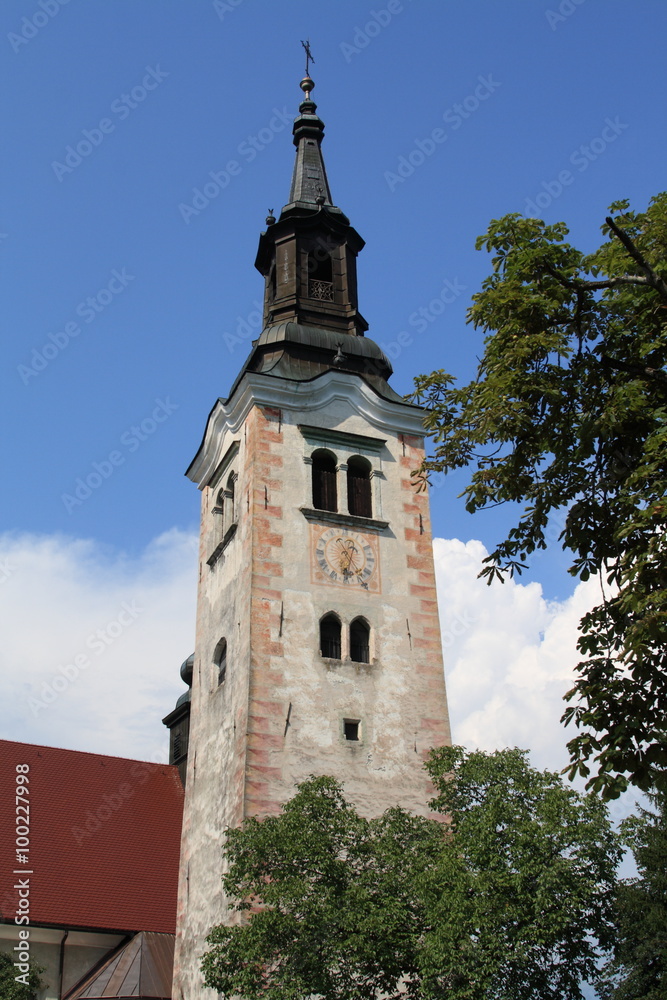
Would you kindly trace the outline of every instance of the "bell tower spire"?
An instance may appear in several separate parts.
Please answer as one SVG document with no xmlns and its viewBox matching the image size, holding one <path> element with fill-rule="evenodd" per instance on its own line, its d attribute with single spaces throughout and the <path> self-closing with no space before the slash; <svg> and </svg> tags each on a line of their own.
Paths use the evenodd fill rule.
<svg viewBox="0 0 667 1000">
<path fill-rule="evenodd" d="M 367 325 L 357 308 L 356 256 L 365 244 L 341 210 L 333 205 L 321 153 L 323 127 L 312 98 L 309 46 L 302 102 L 293 128 L 297 155 L 289 201 L 276 218 L 271 211 L 260 239 L 256 265 L 265 278 L 264 326 L 228 395 L 211 409 L 203 440 L 187 472 L 201 492 L 197 627 L 194 660 L 183 668 L 191 683 L 189 743 L 181 857 L 173 997 L 179 1000 L 207 1000 L 214 995 L 201 984 L 201 958 L 212 926 L 236 919 L 222 884 L 225 832 L 248 818 L 275 814 L 294 793 L 295 785 L 314 773 L 344 780 L 346 793 L 365 815 L 378 815 L 395 804 L 426 816 L 433 792 L 422 766 L 430 747 L 450 743 L 427 492 L 416 492 L 409 474 L 424 458 L 423 410 L 396 394 L 388 383 L 392 367 L 379 345 L 364 335 Z M 185 707 L 167 717 L 175 744 Z"/>
<path fill-rule="evenodd" d="M 315 85 L 308 71 L 300 83 L 304 96 L 293 126 L 293 138 L 296 154 L 288 203 L 283 206 L 277 222 L 271 214 L 267 219 L 267 229 L 261 234 L 255 266 L 265 278 L 264 329 L 286 321 L 337 333 L 362 337 L 369 326 L 358 310 L 357 293 L 356 258 L 365 243 L 343 212 L 333 204 L 321 147 L 324 134 L 324 126 L 311 95 Z M 303 44 L 306 51 L 306 65 L 313 61 L 308 42 Z"/>
<path fill-rule="evenodd" d="M 301 203 L 312 206 L 332 205 L 331 195 L 321 149 L 321 145 L 324 134 L 324 124 L 316 113 L 317 106 L 310 96 L 315 84 L 308 74 L 300 81 L 300 86 L 305 96 L 299 107 L 299 115 L 295 120 L 293 128 L 294 144 L 297 150 L 288 204 Z"/>
</svg>

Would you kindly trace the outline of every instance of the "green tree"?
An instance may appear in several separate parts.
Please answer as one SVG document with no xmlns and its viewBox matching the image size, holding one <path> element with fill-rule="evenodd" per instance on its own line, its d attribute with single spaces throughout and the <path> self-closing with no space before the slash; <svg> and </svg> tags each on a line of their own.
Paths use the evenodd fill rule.
<svg viewBox="0 0 667 1000">
<path fill-rule="evenodd" d="M 667 731 L 664 708 L 667 703 L 667 370 L 667 194 L 660 194 L 643 214 L 631 212 L 626 201 L 613 205 L 602 231 L 607 238 L 596 251 L 586 256 L 567 242 L 568 228 L 512 214 L 493 222 L 476 244 L 492 253 L 493 272 L 473 299 L 467 320 L 489 334 L 475 380 L 457 388 L 451 375 L 440 370 L 416 379 L 416 398 L 431 407 L 426 426 L 434 436 L 434 451 L 418 475 L 472 466 L 471 480 L 464 493 L 469 512 L 513 502 L 522 505 L 517 521 L 487 559 L 481 574 L 491 580 L 522 572 L 531 553 L 547 547 L 550 519 L 560 519 L 562 545 L 574 555 L 570 573 L 582 580 L 599 574 L 601 602 L 582 619 L 579 643 L 582 658 L 562 721 L 576 723 L 577 733 L 569 742 L 570 778 L 578 773 L 589 779 L 589 787 L 614 797 L 631 781 L 643 789 L 664 782 L 667 771 Z"/>
<path fill-rule="evenodd" d="M 16 976 L 20 974 L 14 964 L 14 960 L 9 953 L 0 951 L 0 999 L 5 1000 L 36 1000 L 37 995 L 43 985 L 40 975 L 43 969 L 30 962 L 31 967 L 27 975 L 27 984 L 16 980 Z"/>
<path fill-rule="evenodd" d="M 621 881 L 617 893 L 617 927 L 613 961 L 607 966 L 601 993 L 608 1000 L 664 1000 L 667 995 L 667 796 L 662 792 L 650 796 L 657 811 L 641 809 L 638 816 L 631 817 L 622 824 L 622 831 L 626 842 L 633 852 L 638 872 L 637 878 Z"/>
<path fill-rule="evenodd" d="M 580 980 L 593 976 L 601 951 L 610 944 L 612 888 L 619 850 L 601 801 L 567 789 L 558 775 L 531 769 L 522 751 L 508 750 L 489 755 L 456 747 L 434 751 L 427 767 L 438 793 L 432 807 L 448 816 L 448 822 L 414 816 L 396 807 L 375 820 L 364 819 L 344 798 L 339 784 L 331 778 L 315 778 L 303 783 L 279 816 L 247 820 L 242 828 L 228 831 L 225 892 L 232 901 L 237 923 L 213 928 L 203 966 L 206 984 L 225 997 L 301 1000 L 315 994 L 327 1000 L 364 1000 L 381 996 L 393 1000 L 526 1000 L 573 1000 L 581 997 Z"/>
</svg>

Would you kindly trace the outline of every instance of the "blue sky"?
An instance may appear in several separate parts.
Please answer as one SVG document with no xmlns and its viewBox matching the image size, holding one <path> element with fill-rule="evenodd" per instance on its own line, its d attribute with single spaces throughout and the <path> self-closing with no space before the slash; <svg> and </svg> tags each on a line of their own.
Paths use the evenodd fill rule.
<svg viewBox="0 0 667 1000">
<path fill-rule="evenodd" d="M 2 394 L 11 433 L 3 435 L 4 467 L 13 487 L 3 491 L 3 524 L 14 529 L 61 531 L 135 551 L 162 529 L 194 526 L 198 517 L 197 491 L 182 475 L 199 443 L 207 414 L 217 396 L 225 396 L 248 349 L 263 282 L 252 263 L 268 206 L 278 209 L 287 199 L 293 154 L 288 118 L 297 112 L 303 63 L 300 38 L 311 38 L 316 101 L 326 125 L 325 154 L 333 196 L 368 243 L 360 259 L 360 302 L 374 338 L 393 349 L 397 391 L 409 392 L 413 375 L 439 366 L 469 378 L 480 350 L 480 335 L 465 326 L 465 310 L 490 266 L 473 242 L 490 220 L 557 190 L 559 172 L 569 169 L 574 181 L 543 212 L 548 221 L 564 218 L 579 246 L 594 247 L 608 203 L 626 195 L 639 208 L 660 188 L 664 178 L 665 5 L 594 0 L 568 4 L 512 3 L 405 0 L 389 7 L 339 0 L 335 3 L 175 0 L 69 1 L 35 29 L 21 20 L 43 10 L 36 1 L 11 0 L 1 6 L 6 146 L 1 220 L 6 334 Z M 458 482 L 434 491 L 434 532 L 493 540 L 498 516 L 479 515 L 473 523 L 452 494 L 461 490 Z M 123 461 L 85 503 L 71 505 L 61 498 L 118 450 Z M 179 205 L 192 205 L 194 195 L 232 160 L 240 166 L 222 191 L 186 223 Z M 414 173 L 398 183 L 389 176 L 438 127 L 447 137 Z M 75 147 L 105 119 L 114 126 L 79 164 L 63 173 L 67 146 Z M 601 154 L 571 155 L 603 134 L 607 118 L 623 127 Z M 171 413 L 150 433 L 156 400 L 170 401 Z M 80 329 L 62 348 L 48 339 L 63 333 L 69 322 Z M 437 305 L 430 309 L 449 279 L 453 287 Z M 42 349 L 48 343 L 46 366 L 36 373 Z"/>
<path fill-rule="evenodd" d="M 473 246 L 492 218 L 538 205 L 546 221 L 566 220 L 577 246 L 594 249 L 608 204 L 625 196 L 640 210 L 665 185 L 665 6 L 662 0 L 465 1 L 234 0 L 4 0 L 0 13 L 4 136 L 0 217 L 4 317 L 2 530 L 8 538 L 56 539 L 95 560 L 100 573 L 130 573 L 160 537 L 190 538 L 199 521 L 199 492 L 183 475 L 200 442 L 208 412 L 217 397 L 226 395 L 259 329 L 256 313 L 263 281 L 252 265 L 268 207 L 278 210 L 287 200 L 293 157 L 289 120 L 297 113 L 303 64 L 302 37 L 311 40 L 317 106 L 326 126 L 324 152 L 333 196 L 368 243 L 359 260 L 360 304 L 373 336 L 395 360 L 394 388 L 407 394 L 415 374 L 441 367 L 467 380 L 481 351 L 481 335 L 465 325 L 466 308 L 489 269 L 489 259 Z M 491 546 L 509 522 L 507 511 L 468 516 L 456 496 L 465 483 L 460 476 L 432 490 L 434 535 Z M 552 544 L 528 574 L 548 601 L 567 601 L 574 589 L 557 544 Z M 93 473 L 96 485 L 80 503 L 74 488 Z M 176 666 L 190 651 L 187 638 L 171 656 Z M 25 628 L 40 617 L 25 607 Z"/>
</svg>

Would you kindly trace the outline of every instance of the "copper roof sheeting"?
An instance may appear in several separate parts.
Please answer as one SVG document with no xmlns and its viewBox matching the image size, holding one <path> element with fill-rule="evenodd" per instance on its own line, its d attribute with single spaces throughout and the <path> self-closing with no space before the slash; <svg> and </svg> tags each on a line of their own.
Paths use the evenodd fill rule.
<svg viewBox="0 0 667 1000">
<path fill-rule="evenodd" d="M 120 947 L 89 975 L 66 994 L 65 1000 L 105 1000 L 110 997 L 116 1000 L 170 1000 L 174 952 L 174 935 L 149 932 L 142 932 Z"/>
</svg>

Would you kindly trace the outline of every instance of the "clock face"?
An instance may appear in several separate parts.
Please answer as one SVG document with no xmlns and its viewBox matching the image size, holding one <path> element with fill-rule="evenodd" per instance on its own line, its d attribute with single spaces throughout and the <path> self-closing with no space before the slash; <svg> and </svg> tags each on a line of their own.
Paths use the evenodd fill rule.
<svg viewBox="0 0 667 1000">
<path fill-rule="evenodd" d="M 315 568 L 317 575 L 327 581 L 349 588 L 378 589 L 378 569 L 377 540 L 374 535 L 364 534 L 338 527 L 333 527 L 324 530 L 320 527 L 315 529 L 314 538 L 314 550 Z"/>
</svg>

